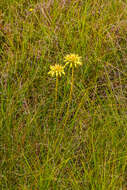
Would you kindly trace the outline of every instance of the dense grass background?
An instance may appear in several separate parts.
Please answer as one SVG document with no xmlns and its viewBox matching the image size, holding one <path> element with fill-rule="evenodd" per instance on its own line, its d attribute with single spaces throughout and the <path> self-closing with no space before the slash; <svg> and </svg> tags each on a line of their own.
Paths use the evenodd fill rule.
<svg viewBox="0 0 127 190">
<path fill-rule="evenodd" d="M 127 0 L 46 0 L 0 0 L 0 107 L 0 190 L 97 190 L 127 190 Z M 57 115 L 54 119 L 54 106 L 55 78 L 49 77 L 48 73 L 50 65 L 57 63 L 64 64 L 63 57 L 69 53 L 76 53 L 82 56 L 83 66 L 76 69 L 74 75 L 74 87 L 73 96 L 69 112 L 69 117 L 66 126 L 63 127 L 65 120 L 70 90 L 71 78 L 71 72 L 66 70 L 66 75 L 59 80 L 57 107 Z"/>
</svg>

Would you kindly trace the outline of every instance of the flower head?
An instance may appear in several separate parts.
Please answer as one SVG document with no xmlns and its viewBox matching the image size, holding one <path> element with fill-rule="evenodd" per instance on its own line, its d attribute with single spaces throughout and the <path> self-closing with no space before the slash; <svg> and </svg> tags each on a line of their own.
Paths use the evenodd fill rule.
<svg viewBox="0 0 127 190">
<path fill-rule="evenodd" d="M 29 11 L 32 12 L 33 10 L 33 8 L 30 8 Z"/>
<path fill-rule="evenodd" d="M 50 66 L 50 71 L 47 73 L 50 74 L 52 76 L 56 75 L 57 76 L 61 76 L 63 73 L 65 76 L 64 67 L 58 64 L 55 64 L 55 66 Z"/>
<path fill-rule="evenodd" d="M 72 67 L 72 65 L 75 67 L 79 66 L 77 65 L 82 65 L 81 58 L 81 57 L 76 54 L 69 54 L 65 56 L 64 59 L 65 64 L 66 62 L 65 66 L 69 64 L 70 64 L 70 67 Z"/>
</svg>

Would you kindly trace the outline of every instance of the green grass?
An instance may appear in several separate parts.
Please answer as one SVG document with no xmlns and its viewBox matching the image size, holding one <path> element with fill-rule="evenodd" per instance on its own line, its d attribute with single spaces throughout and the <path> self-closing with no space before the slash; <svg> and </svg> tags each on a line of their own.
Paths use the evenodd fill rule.
<svg viewBox="0 0 127 190">
<path fill-rule="evenodd" d="M 37 0 L 22 1 L 14 0 L 1 0 L 0 5 L 0 108 L 0 189 L 3 190 L 127 190 L 127 0 L 71 0 L 54 0 L 48 1 Z M 74 53 L 79 54 L 82 58 L 83 66 L 74 70 L 74 85 L 72 99 L 69 108 L 69 116 L 64 127 L 64 123 L 66 119 L 71 83 L 71 73 L 66 69 L 66 75 L 59 79 L 58 88 L 58 95 L 56 105 L 56 118 L 54 118 L 54 109 L 55 87 L 56 80 L 48 75 L 50 65 L 57 63 L 64 65 L 63 58 L 67 53 Z M 30 8 L 34 8 L 31 13 Z"/>
</svg>

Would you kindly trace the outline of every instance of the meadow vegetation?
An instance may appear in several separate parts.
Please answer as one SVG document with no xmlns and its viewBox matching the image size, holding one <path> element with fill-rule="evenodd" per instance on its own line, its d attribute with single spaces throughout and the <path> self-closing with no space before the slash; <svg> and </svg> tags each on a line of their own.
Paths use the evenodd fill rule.
<svg viewBox="0 0 127 190">
<path fill-rule="evenodd" d="M 0 189 L 4 190 L 127 190 L 127 0 L 19 0 L 0 0 Z M 71 53 L 81 56 L 82 65 L 72 68 L 67 65 L 64 69 L 64 73 L 58 77 L 50 73 L 50 68 L 56 64 L 63 66 L 65 65 L 64 58 Z"/>
</svg>

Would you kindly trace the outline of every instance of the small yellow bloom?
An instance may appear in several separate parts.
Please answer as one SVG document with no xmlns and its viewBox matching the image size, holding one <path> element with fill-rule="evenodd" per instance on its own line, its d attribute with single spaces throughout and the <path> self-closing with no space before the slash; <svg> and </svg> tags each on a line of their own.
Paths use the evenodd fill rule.
<svg viewBox="0 0 127 190">
<path fill-rule="evenodd" d="M 50 71 L 47 73 L 52 76 L 56 75 L 57 76 L 61 76 L 63 73 L 65 76 L 64 67 L 58 64 L 55 64 L 55 66 L 50 66 Z"/>
<path fill-rule="evenodd" d="M 82 65 L 81 58 L 81 57 L 76 54 L 69 54 L 65 56 L 64 59 L 65 64 L 66 62 L 65 66 L 69 64 L 70 64 L 70 67 L 72 67 L 72 65 L 75 67 L 79 66 L 77 65 Z"/>
<path fill-rule="evenodd" d="M 33 10 L 33 8 L 30 8 L 29 11 L 32 12 Z"/>
</svg>

